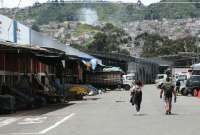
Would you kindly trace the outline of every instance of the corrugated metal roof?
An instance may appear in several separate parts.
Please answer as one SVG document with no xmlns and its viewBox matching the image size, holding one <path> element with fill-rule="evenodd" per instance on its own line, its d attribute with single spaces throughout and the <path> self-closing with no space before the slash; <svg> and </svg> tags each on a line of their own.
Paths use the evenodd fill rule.
<svg viewBox="0 0 200 135">
<path fill-rule="evenodd" d="M 38 47 L 27 45 L 20 45 L 15 43 L 9 42 L 0 41 L 0 46 L 5 47 L 13 48 L 26 49 L 38 51 L 43 51 L 48 52 L 48 49 Z"/>
<path fill-rule="evenodd" d="M 28 47 L 40 48 L 41 49 L 42 47 L 49 48 L 58 49 L 56 50 L 64 51 L 66 55 L 77 57 L 83 60 L 85 60 L 89 61 L 93 59 L 97 59 L 97 62 L 100 63 L 102 61 L 92 56 L 64 44 L 60 43 L 52 38 L 53 37 L 49 37 L 42 34 L 33 30 L 26 26 L 3 15 L 0 15 L 0 19 L 4 22 L 2 23 L 0 28 L 2 32 L 0 34 L 0 40 L 2 40 L 14 42 L 14 43 L 10 45 L 14 45 L 12 46 L 19 45 L 24 45 L 25 48 L 26 44 Z M 17 31 L 16 27 L 20 29 L 20 31 Z M 7 29 L 11 30 L 9 31 L 9 33 Z M 12 25 L 12 27 L 9 26 Z M 14 44 L 17 43 L 19 44 Z M 9 24 L 11 25 L 8 25 Z"/>
<path fill-rule="evenodd" d="M 31 30 L 31 46 L 36 46 L 48 48 L 52 48 L 63 51 L 67 54 L 66 55 L 79 57 L 80 58 L 84 60 L 98 59 L 97 60 L 100 65 L 102 62 L 101 60 L 94 57 L 78 50 L 74 48 L 71 47 L 71 46 L 60 43 L 55 40 L 54 40 L 50 37 L 48 37 L 40 33 L 33 30 Z"/>
</svg>

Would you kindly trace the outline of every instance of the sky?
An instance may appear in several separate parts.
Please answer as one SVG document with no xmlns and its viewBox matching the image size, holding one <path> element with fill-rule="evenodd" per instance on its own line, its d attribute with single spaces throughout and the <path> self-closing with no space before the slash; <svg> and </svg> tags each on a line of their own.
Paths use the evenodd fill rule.
<svg viewBox="0 0 200 135">
<path fill-rule="evenodd" d="M 3 1 L 3 7 L 8 7 L 10 8 L 17 7 L 18 4 L 20 0 L 4 0 L 0 0 L 1 3 Z M 47 0 L 21 0 L 20 7 L 24 7 L 29 6 L 33 4 L 38 1 L 38 2 L 43 3 L 43 2 L 47 2 Z M 152 3 L 155 3 L 161 1 L 159 0 L 141 0 L 143 4 L 148 5 Z M 107 1 L 112 1 L 116 2 L 119 1 L 128 2 L 132 2 L 136 3 L 138 1 L 136 0 L 109 0 Z M 2 3 L 1 6 L 2 8 Z"/>
</svg>

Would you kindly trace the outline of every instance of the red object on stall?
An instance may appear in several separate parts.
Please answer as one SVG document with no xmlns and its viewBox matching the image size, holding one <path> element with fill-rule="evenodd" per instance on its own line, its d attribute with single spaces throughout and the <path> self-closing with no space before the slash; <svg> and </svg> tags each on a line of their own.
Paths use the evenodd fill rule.
<svg viewBox="0 0 200 135">
<path fill-rule="evenodd" d="M 197 97 L 200 98 L 200 91 L 199 89 Z"/>
</svg>

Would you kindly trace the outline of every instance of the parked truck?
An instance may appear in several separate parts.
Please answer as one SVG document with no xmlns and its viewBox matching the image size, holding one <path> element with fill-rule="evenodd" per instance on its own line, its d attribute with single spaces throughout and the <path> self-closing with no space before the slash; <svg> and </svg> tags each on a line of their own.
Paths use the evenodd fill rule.
<svg viewBox="0 0 200 135">
<path fill-rule="evenodd" d="M 122 72 L 117 71 L 113 71 L 111 72 L 92 72 L 87 74 L 86 77 L 86 83 L 87 83 L 99 88 L 108 88 L 113 89 L 117 88 L 121 87 L 119 88 L 124 88 L 126 90 L 130 90 L 130 89 L 132 86 L 134 82 L 135 78 L 135 73 L 125 74 Z"/>
<path fill-rule="evenodd" d="M 90 84 L 98 88 L 107 88 L 114 89 L 118 87 L 121 87 L 123 83 L 122 81 L 122 77 L 123 73 L 118 71 L 113 71 L 109 72 L 91 72 L 87 73 L 86 78 L 86 83 Z"/>
<path fill-rule="evenodd" d="M 130 89 L 134 83 L 135 79 L 135 73 L 128 73 L 130 74 L 126 74 L 121 77 L 123 77 L 122 81 L 123 79 L 123 85 L 122 83 L 123 86 L 122 87 L 126 90 L 130 90 Z"/>
</svg>

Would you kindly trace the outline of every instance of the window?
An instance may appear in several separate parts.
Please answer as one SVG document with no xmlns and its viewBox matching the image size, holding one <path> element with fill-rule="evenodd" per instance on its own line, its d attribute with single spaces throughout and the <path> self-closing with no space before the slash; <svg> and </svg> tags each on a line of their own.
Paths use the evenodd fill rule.
<svg viewBox="0 0 200 135">
<path fill-rule="evenodd" d="M 127 76 L 126 79 L 129 80 L 134 80 L 136 78 L 133 76 Z"/>
</svg>

